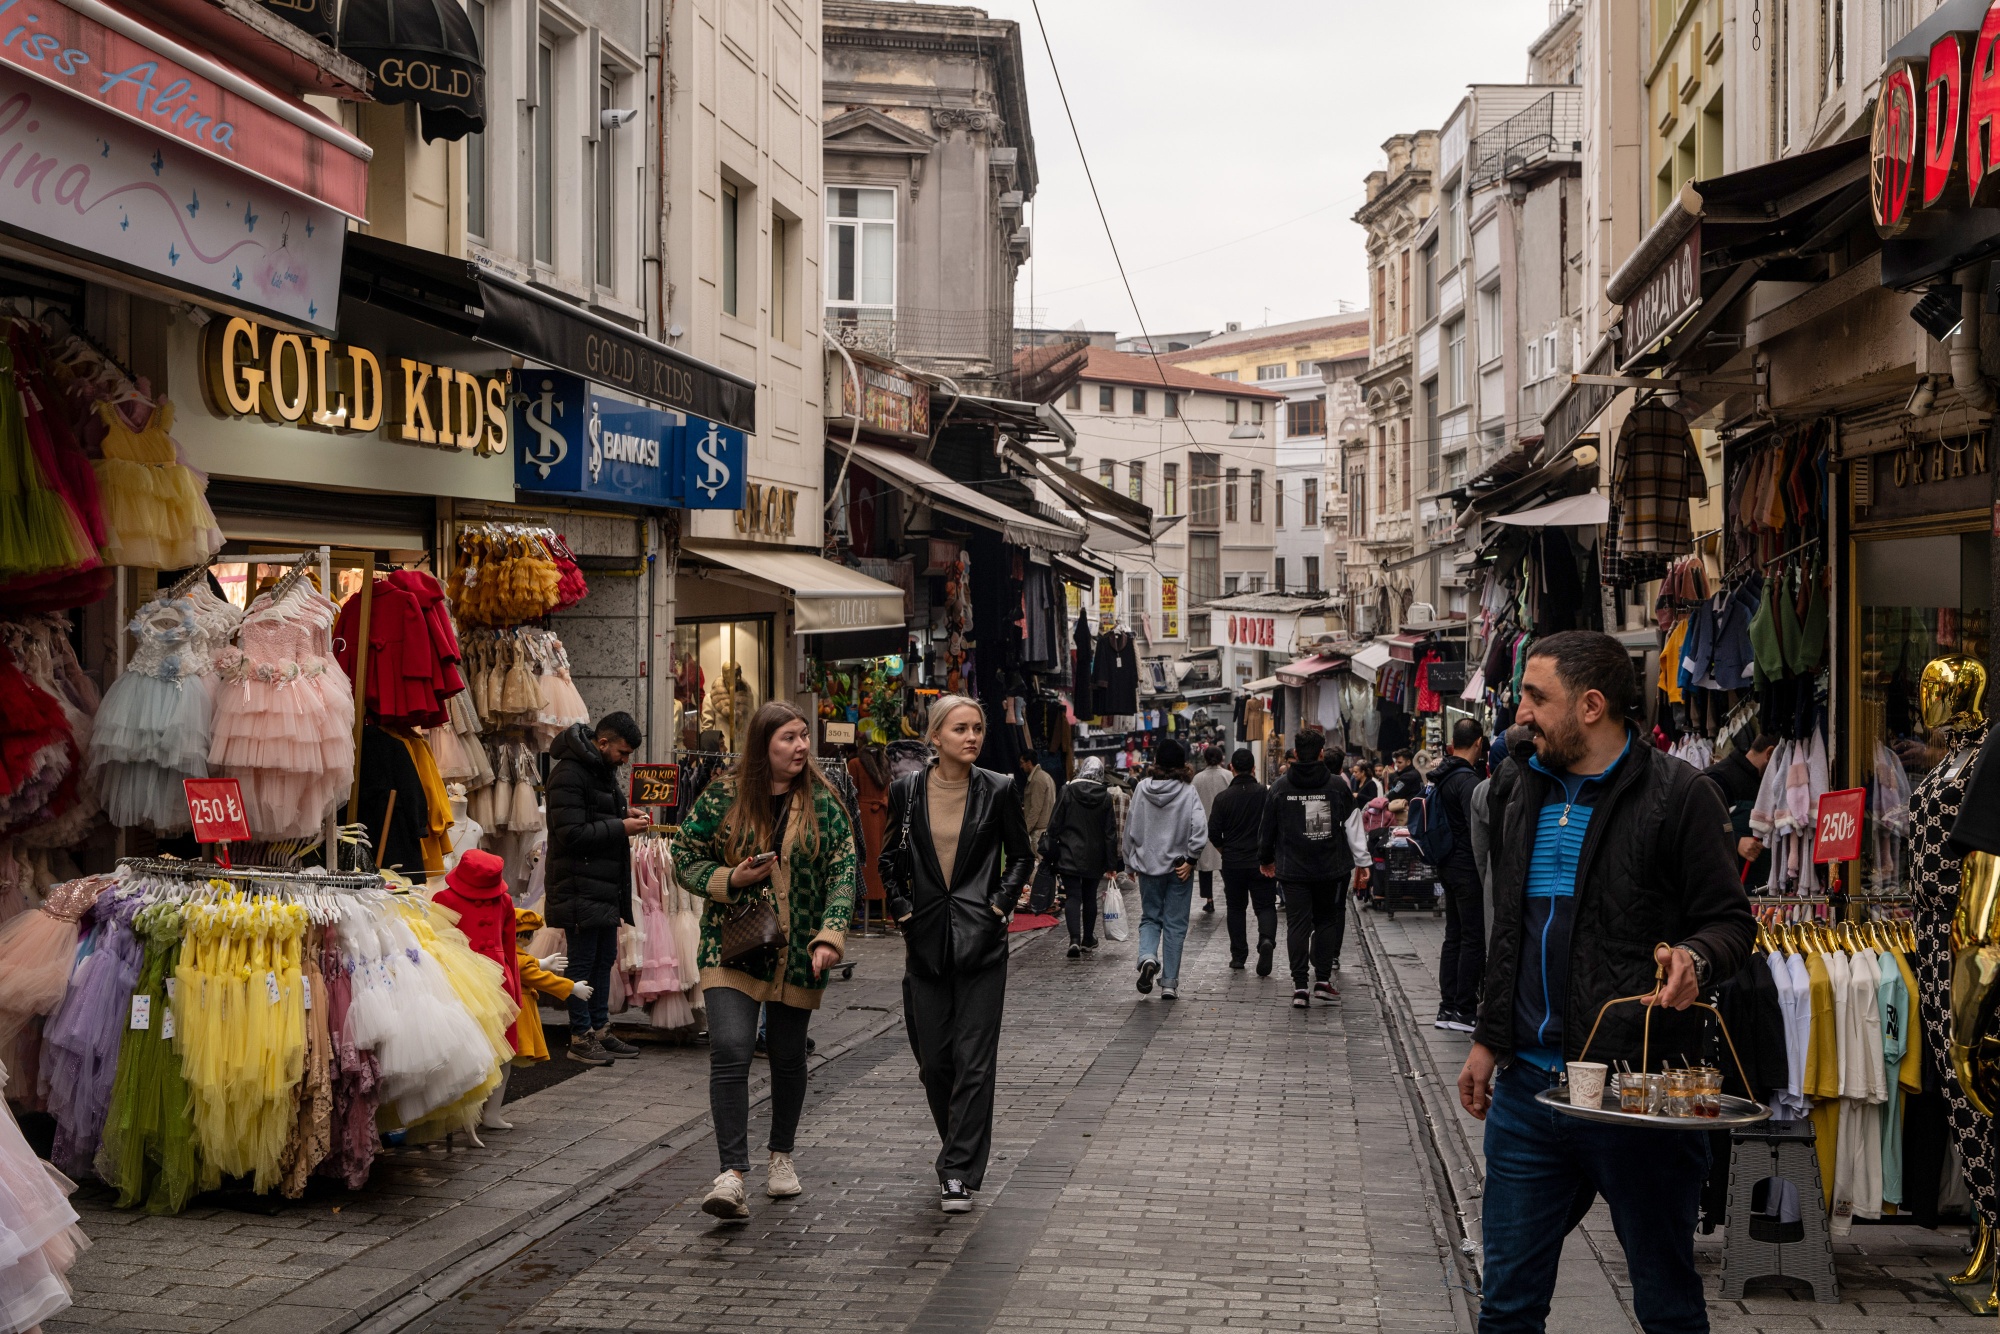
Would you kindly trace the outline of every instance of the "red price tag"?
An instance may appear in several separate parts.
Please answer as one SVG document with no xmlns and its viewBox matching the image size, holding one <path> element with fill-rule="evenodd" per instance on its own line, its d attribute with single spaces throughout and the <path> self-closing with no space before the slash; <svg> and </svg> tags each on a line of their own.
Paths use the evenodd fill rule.
<svg viewBox="0 0 2000 1334">
<path fill-rule="evenodd" d="M 184 779 L 184 791 L 196 841 L 205 843 L 247 842 L 251 837 L 239 780 L 235 778 Z"/>
<path fill-rule="evenodd" d="M 1813 861 L 1817 863 L 1847 862 L 1859 859 L 1866 795 L 1865 789 L 1857 788 L 1824 793 L 1818 801 Z"/>
</svg>

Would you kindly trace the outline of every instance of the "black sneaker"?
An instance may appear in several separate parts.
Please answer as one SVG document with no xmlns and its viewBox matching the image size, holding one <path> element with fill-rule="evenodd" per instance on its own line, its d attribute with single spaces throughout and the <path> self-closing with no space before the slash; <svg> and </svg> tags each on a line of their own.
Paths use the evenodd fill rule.
<svg viewBox="0 0 2000 1334">
<path fill-rule="evenodd" d="M 1239 971 L 1245 969 L 1247 960 L 1247 956 L 1240 957 L 1232 956 L 1229 965 L 1230 969 Z"/>
<path fill-rule="evenodd" d="M 940 1204 L 942 1211 L 948 1214 L 968 1213 L 972 1210 L 973 1204 L 970 1193 L 961 1180 L 951 1178 L 942 1184 L 940 1192 Z"/>
<path fill-rule="evenodd" d="M 1067 958 L 1074 960 L 1082 957 L 1082 948 L 1078 943 L 1072 942 L 1069 946 L 1067 952 Z"/>
<path fill-rule="evenodd" d="M 1442 1017 L 1437 1026 L 1442 1029 L 1469 1034 L 1475 1030 L 1475 1015 L 1456 1011 Z"/>
<path fill-rule="evenodd" d="M 1204 899 L 1202 910 L 1203 914 L 1212 914 L 1215 910 L 1213 898 Z"/>
<path fill-rule="evenodd" d="M 1140 994 L 1150 994 L 1153 989 L 1155 976 L 1159 973 L 1161 966 L 1157 960 L 1149 958 L 1140 962 L 1136 985 Z"/>
<path fill-rule="evenodd" d="M 608 1026 L 598 1031 L 596 1036 L 602 1049 L 606 1055 L 619 1059 L 635 1059 L 639 1054 L 639 1048 L 613 1036 Z"/>
<path fill-rule="evenodd" d="M 1450 1028 L 1450 1023 L 1455 1017 L 1455 1012 L 1445 1005 L 1440 1005 L 1434 1021 L 1434 1028 L 1440 1030 L 1446 1030 Z"/>
<path fill-rule="evenodd" d="M 1273 965 L 1274 943 L 1266 941 L 1259 944 L 1256 972 L 1259 977 L 1269 977 L 1273 971 Z"/>
<path fill-rule="evenodd" d="M 1323 1002 L 1338 1000 L 1340 995 L 1338 990 L 1330 980 L 1321 980 L 1316 983 L 1314 989 L 1314 996 Z"/>
<path fill-rule="evenodd" d="M 1299 987 L 1294 990 L 1291 1003 L 1294 1008 L 1307 1009 L 1310 1005 L 1310 993 L 1305 987 Z"/>
<path fill-rule="evenodd" d="M 1097 940 L 1087 939 L 1082 942 L 1081 948 L 1086 957 L 1093 956 L 1099 945 Z"/>
<path fill-rule="evenodd" d="M 607 1067 L 613 1064 L 613 1059 L 604 1049 L 593 1032 L 585 1032 L 582 1036 L 571 1039 L 567 1046 L 566 1056 L 568 1060 L 590 1066 Z"/>
</svg>

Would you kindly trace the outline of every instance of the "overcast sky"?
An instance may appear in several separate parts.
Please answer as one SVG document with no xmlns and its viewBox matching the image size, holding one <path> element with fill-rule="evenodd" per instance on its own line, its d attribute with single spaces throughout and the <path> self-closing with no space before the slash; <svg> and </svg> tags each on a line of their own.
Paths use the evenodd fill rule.
<svg viewBox="0 0 2000 1334">
<path fill-rule="evenodd" d="M 1380 144 L 1394 132 L 1438 127 L 1471 82 L 1524 82 L 1527 45 L 1547 23 L 1549 0 L 1041 0 L 1041 10 L 1084 145 L 1147 327 L 1154 333 L 1279 322 L 1333 313 L 1343 298 L 1359 309 L 1367 296 L 1363 232 L 1349 220 L 1362 200 L 1364 176 L 1384 163 Z M 1030 0 L 974 0 L 991 14 L 1021 23 L 1040 185 L 1032 205 L 1034 259 L 1022 270 L 1016 301 L 1023 317 L 1032 304 L 1044 326 L 1137 331 L 1064 114 Z"/>
</svg>

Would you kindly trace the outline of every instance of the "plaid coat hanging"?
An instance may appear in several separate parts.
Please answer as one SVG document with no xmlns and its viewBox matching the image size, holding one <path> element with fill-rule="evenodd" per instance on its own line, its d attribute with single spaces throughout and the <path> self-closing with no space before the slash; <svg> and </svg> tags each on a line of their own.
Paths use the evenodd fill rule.
<svg viewBox="0 0 2000 1334">
<path fill-rule="evenodd" d="M 1616 548 L 1621 556 L 1654 555 L 1672 557 L 1690 553 L 1693 539 L 1689 501 L 1705 495 L 1707 482 L 1685 418 L 1676 410 L 1654 401 L 1635 407 L 1624 422 L 1618 438 L 1612 497 L 1620 516 Z"/>
</svg>

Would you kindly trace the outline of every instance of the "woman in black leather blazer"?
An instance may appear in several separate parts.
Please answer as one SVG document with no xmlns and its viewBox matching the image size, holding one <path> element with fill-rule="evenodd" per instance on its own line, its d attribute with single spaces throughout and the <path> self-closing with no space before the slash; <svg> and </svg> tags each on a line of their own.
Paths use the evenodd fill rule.
<svg viewBox="0 0 2000 1334">
<path fill-rule="evenodd" d="M 896 780 L 890 791 L 886 844 L 878 862 L 892 914 L 901 925 L 907 952 L 904 998 L 906 1025 L 942 1145 L 936 1161 L 944 1212 L 967 1212 L 983 1180 L 991 1143 L 998 1046 L 1004 1003 L 1009 917 L 1033 866 L 1024 815 L 1007 776 L 974 767 L 986 733 L 983 708 L 965 696 L 945 696 L 931 707 L 928 735 L 937 757 L 924 771 Z"/>
</svg>

